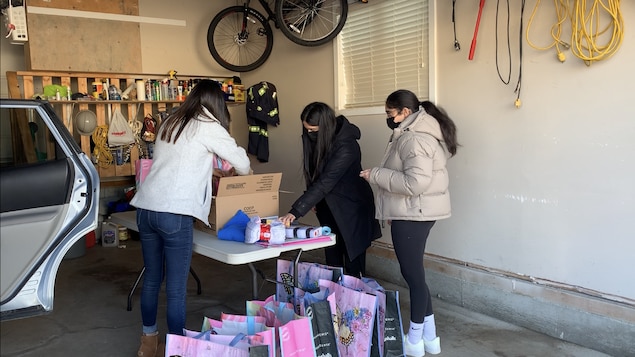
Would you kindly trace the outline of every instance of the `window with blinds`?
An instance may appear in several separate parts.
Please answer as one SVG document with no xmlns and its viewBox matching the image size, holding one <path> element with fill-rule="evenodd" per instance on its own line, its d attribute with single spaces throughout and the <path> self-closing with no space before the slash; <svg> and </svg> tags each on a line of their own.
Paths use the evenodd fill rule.
<svg viewBox="0 0 635 357">
<path fill-rule="evenodd" d="M 428 32 L 428 0 L 415 1 L 411 0 L 374 0 L 364 4 L 360 4 L 350 7 L 346 24 L 339 36 L 337 53 L 340 66 L 338 82 L 340 86 L 339 105 L 340 109 L 350 109 L 383 106 L 386 98 L 393 91 L 399 89 L 410 89 L 422 100 L 429 97 Z"/>
</svg>

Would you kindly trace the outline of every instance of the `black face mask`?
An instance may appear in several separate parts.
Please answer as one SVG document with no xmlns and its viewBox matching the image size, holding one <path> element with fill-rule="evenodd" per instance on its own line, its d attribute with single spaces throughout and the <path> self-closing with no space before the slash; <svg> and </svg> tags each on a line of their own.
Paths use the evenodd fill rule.
<svg viewBox="0 0 635 357">
<path fill-rule="evenodd" d="M 389 117 L 385 119 L 388 127 L 392 130 L 398 127 L 400 123 L 398 123 L 394 122 L 394 117 Z"/>
<path fill-rule="evenodd" d="M 312 131 L 314 132 L 307 132 L 307 136 L 310 141 L 314 143 L 317 142 L 318 136 L 318 132 L 316 131 Z"/>
</svg>

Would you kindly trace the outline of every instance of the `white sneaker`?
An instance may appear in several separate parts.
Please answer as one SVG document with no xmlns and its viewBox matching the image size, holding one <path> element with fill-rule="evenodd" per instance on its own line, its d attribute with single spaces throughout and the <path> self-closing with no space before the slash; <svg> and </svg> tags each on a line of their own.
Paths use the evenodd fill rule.
<svg viewBox="0 0 635 357">
<path fill-rule="evenodd" d="M 414 344 L 410 343 L 408 338 L 407 335 L 404 335 L 404 343 L 405 351 L 404 351 L 407 356 L 416 357 L 421 357 L 425 356 L 425 352 L 424 341 L 423 339 L 418 342 L 420 343 Z"/>
<path fill-rule="evenodd" d="M 421 340 L 424 342 L 424 346 L 425 352 L 427 352 L 431 354 L 439 354 L 441 351 L 440 341 L 440 337 L 437 337 L 430 341 L 429 341 L 424 338 Z"/>
</svg>

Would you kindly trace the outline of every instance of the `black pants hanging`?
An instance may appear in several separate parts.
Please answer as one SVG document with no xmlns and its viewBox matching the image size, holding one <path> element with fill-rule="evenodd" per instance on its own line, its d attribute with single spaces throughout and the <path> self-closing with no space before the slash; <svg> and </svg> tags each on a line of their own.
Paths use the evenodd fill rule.
<svg viewBox="0 0 635 357">
<path fill-rule="evenodd" d="M 391 227 L 391 231 L 394 248 L 400 267 L 402 275 L 406 281 L 410 290 L 411 320 L 416 323 L 423 323 L 424 317 L 433 314 L 430 293 L 425 278 L 425 272 L 423 264 L 424 253 L 427 240 L 430 230 L 436 221 L 392 221 Z"/>
</svg>

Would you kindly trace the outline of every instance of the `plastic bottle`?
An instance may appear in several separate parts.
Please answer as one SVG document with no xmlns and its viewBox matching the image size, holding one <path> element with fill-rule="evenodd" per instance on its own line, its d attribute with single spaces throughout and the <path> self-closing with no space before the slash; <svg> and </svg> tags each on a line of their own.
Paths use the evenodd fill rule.
<svg viewBox="0 0 635 357">
<path fill-rule="evenodd" d="M 118 225 L 112 222 L 107 221 L 102 223 L 102 247 L 118 247 L 119 243 Z"/>
<path fill-rule="evenodd" d="M 140 101 L 145 101 L 146 99 L 146 87 L 145 83 L 143 79 L 140 79 L 136 80 L 136 86 L 137 100 Z"/>
<path fill-rule="evenodd" d="M 59 89 L 60 88 L 56 89 L 56 100 L 59 100 L 57 101 L 61 100 L 61 95 Z"/>
</svg>

